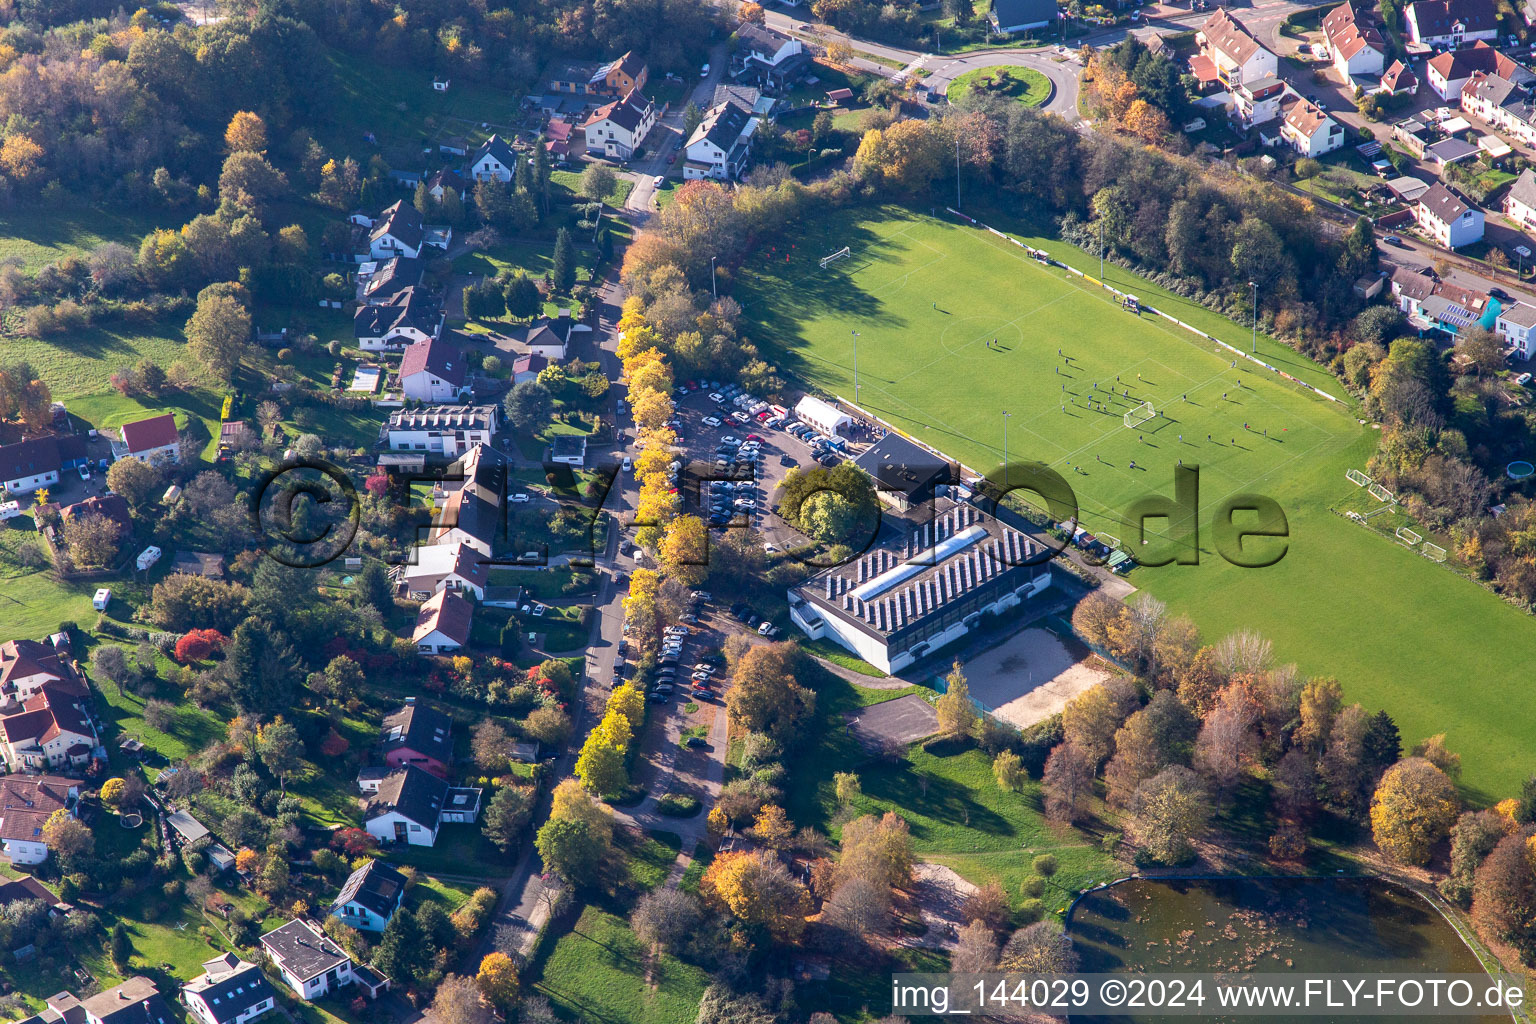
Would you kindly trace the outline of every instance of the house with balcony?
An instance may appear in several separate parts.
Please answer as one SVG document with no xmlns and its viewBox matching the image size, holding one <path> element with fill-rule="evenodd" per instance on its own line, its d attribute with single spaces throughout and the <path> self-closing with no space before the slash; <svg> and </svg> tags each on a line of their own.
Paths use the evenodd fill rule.
<svg viewBox="0 0 1536 1024">
<path fill-rule="evenodd" d="M 1278 61 L 1276 55 L 1265 47 L 1223 8 L 1219 8 L 1201 24 L 1196 36 L 1201 55 L 1211 62 L 1217 79 L 1229 89 L 1243 83 L 1278 77 Z"/>
<path fill-rule="evenodd" d="M 1443 248 L 1454 249 L 1481 241 L 1484 233 L 1484 212 L 1442 183 L 1436 182 L 1420 197 L 1414 211 L 1416 221 L 1420 229 Z"/>
<path fill-rule="evenodd" d="M 406 886 L 406 877 L 385 862 L 377 859 L 371 859 L 351 873 L 331 906 L 330 914 L 350 927 L 367 932 L 382 932 L 402 905 Z"/>
</svg>

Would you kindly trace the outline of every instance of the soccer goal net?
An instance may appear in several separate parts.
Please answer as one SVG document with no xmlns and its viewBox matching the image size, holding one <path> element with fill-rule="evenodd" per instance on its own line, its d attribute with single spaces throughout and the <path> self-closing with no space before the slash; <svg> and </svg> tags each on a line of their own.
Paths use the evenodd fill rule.
<svg viewBox="0 0 1536 1024">
<path fill-rule="evenodd" d="M 1372 483 L 1368 487 L 1368 492 L 1379 501 L 1389 503 L 1393 501 L 1393 494 L 1380 485 Z"/>
<path fill-rule="evenodd" d="M 1142 404 L 1124 413 L 1124 425 L 1129 428 L 1137 427 L 1155 418 L 1157 414 L 1151 402 L 1143 402 Z"/>
<path fill-rule="evenodd" d="M 1395 532 L 1396 537 L 1410 546 L 1418 545 L 1422 540 L 1421 535 L 1406 527 L 1399 527 Z"/>
<path fill-rule="evenodd" d="M 1429 542 L 1422 543 L 1420 550 L 1425 556 L 1437 562 L 1443 562 L 1446 558 L 1446 551 L 1443 547 Z"/>
<path fill-rule="evenodd" d="M 1364 487 L 1372 483 L 1372 479 L 1360 471 L 1355 469 L 1350 469 L 1346 471 L 1346 476 L 1348 480 L 1357 486 Z"/>
<path fill-rule="evenodd" d="M 848 257 L 852 254 L 850 248 L 846 246 L 829 255 L 821 258 L 820 265 L 823 269 L 840 259 Z"/>
</svg>

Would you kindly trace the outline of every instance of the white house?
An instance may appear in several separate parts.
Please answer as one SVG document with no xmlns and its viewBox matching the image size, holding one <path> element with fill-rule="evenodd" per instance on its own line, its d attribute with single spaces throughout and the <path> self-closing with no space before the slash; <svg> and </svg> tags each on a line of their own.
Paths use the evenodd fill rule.
<svg viewBox="0 0 1536 1024">
<path fill-rule="evenodd" d="M 1511 186 L 1504 200 L 1504 211 L 1507 216 L 1528 228 L 1536 225 L 1536 171 L 1526 168 Z"/>
<path fill-rule="evenodd" d="M 330 914 L 353 928 L 363 931 L 382 932 L 402 903 L 406 885 L 406 877 L 383 861 L 372 858 L 349 876 L 331 906 Z"/>
<path fill-rule="evenodd" d="M 439 405 L 393 412 L 385 424 L 383 435 L 390 451 L 421 451 L 456 458 L 477 443 L 490 444 L 498 429 L 498 405 L 472 406 Z"/>
<path fill-rule="evenodd" d="M 472 594 L 478 600 L 483 600 L 487 581 L 487 563 L 485 557 L 465 543 L 420 545 L 411 549 L 416 562 L 404 566 L 403 576 L 408 597 L 414 600 L 424 600 L 439 592 L 447 590 L 462 594 Z"/>
<path fill-rule="evenodd" d="M 179 463 L 181 459 L 180 439 L 173 414 L 168 413 L 158 416 L 125 424 L 120 429 L 120 439 L 110 441 L 114 459 L 133 458 L 145 463 Z"/>
<path fill-rule="evenodd" d="M 354 983 L 352 959 L 344 950 L 304 918 L 296 918 L 261 936 L 261 946 L 283 978 L 298 997 L 305 1000 L 314 1000 L 337 991 Z"/>
<path fill-rule="evenodd" d="M 425 291 L 415 286 L 406 286 L 378 304 L 361 306 L 354 312 L 354 336 L 360 349 L 370 352 L 402 351 L 413 342 L 433 340 L 439 336 L 444 320 L 444 312 Z"/>
<path fill-rule="evenodd" d="M 79 795 L 79 784 L 76 780 L 48 775 L 9 775 L 0 778 L 0 849 L 13 865 L 41 864 L 46 860 L 49 852 L 43 833 L 44 824 L 55 811 L 64 810 L 74 816 Z"/>
<path fill-rule="evenodd" d="M 1217 78 L 1229 88 L 1240 83 L 1278 77 L 1278 65 L 1276 55 L 1264 47 L 1235 19 L 1225 9 L 1219 8 L 1200 26 L 1196 39 L 1202 54 L 1214 64 Z"/>
<path fill-rule="evenodd" d="M 405 257 L 414 258 L 420 256 L 425 240 L 425 231 L 421 214 L 410 201 L 400 200 L 385 209 L 372 227 L 369 240 L 369 252 L 373 259 L 381 260 L 393 257 Z"/>
<path fill-rule="evenodd" d="M 454 591 L 445 589 L 436 593 L 421 605 L 412 639 L 420 652 L 430 654 L 444 654 L 456 651 L 468 644 L 474 605 Z"/>
<path fill-rule="evenodd" d="M 1484 232 L 1484 213 L 1441 183 L 1437 182 L 1421 196 L 1415 209 L 1415 218 L 1420 228 L 1442 247 L 1453 249 L 1472 244 L 1482 239 Z"/>
<path fill-rule="evenodd" d="M 99 741 L 89 707 L 91 698 L 85 687 L 77 681 L 45 682 L 26 699 L 10 698 L 0 711 L 0 756 L 12 771 L 39 771 L 51 768 L 78 767 L 89 760 Z"/>
<path fill-rule="evenodd" d="M 495 179 L 504 182 L 511 182 L 515 174 L 518 157 L 510 145 L 497 134 L 493 134 L 476 151 L 470 165 L 470 175 L 476 181 Z"/>
<path fill-rule="evenodd" d="M 1536 306 L 1525 302 L 1517 302 L 1502 307 L 1496 321 L 1495 330 L 1521 359 L 1529 360 L 1536 352 Z"/>
<path fill-rule="evenodd" d="M 61 683 L 79 688 L 81 684 L 73 668 L 61 659 L 59 647 L 27 639 L 0 642 L 0 692 L 19 701 L 25 701 L 38 693 L 47 683 Z"/>
<path fill-rule="evenodd" d="M 1497 10 L 1492 0 L 1420 0 L 1407 6 L 1405 20 L 1409 42 L 1431 47 L 1457 48 L 1477 40 L 1496 40 L 1498 33 Z"/>
<path fill-rule="evenodd" d="M 1522 92 L 1529 91 L 1536 82 L 1536 74 L 1485 42 L 1479 41 L 1468 47 L 1439 54 L 1429 60 L 1427 73 L 1430 87 L 1440 98 L 1453 103 L 1457 102 L 1469 80 L 1477 73 L 1497 76 L 1507 80 Z"/>
<path fill-rule="evenodd" d="M 787 60 L 804 52 L 803 43 L 797 38 L 759 24 L 745 23 L 738 28 L 737 35 L 740 48 L 749 58 L 770 66 L 778 66 Z"/>
<path fill-rule="evenodd" d="M 1263 78 L 1234 85 L 1230 91 L 1233 102 L 1232 112 L 1236 121 L 1245 127 L 1267 124 L 1279 118 L 1282 113 L 1282 105 L 1295 94 L 1281 81 L 1275 78 Z"/>
<path fill-rule="evenodd" d="M 656 113 L 653 103 L 637 90 L 632 90 L 626 95 L 596 109 L 582 125 L 589 153 L 625 160 L 630 158 L 656 124 Z"/>
<path fill-rule="evenodd" d="M 1313 158 L 1340 148 L 1345 140 L 1342 126 L 1316 105 L 1298 95 L 1284 107 L 1279 135 L 1301 156 Z"/>
<path fill-rule="evenodd" d="M 750 112 L 731 102 L 724 102 L 710 109 L 691 135 L 685 147 L 684 178 L 691 179 L 712 178 L 730 181 L 740 176 L 750 156 L 752 139 L 759 122 Z"/>
<path fill-rule="evenodd" d="M 1398 59 L 1383 73 L 1376 91 L 1380 93 L 1393 96 L 1405 95 L 1412 96 L 1418 89 L 1418 79 L 1411 69 Z"/>
<path fill-rule="evenodd" d="M 1386 45 L 1375 25 L 1360 18 L 1351 0 L 1347 1 L 1329 12 L 1321 22 L 1334 66 L 1346 83 L 1354 76 L 1381 75 L 1385 65 Z"/>
<path fill-rule="evenodd" d="M 550 461 L 578 468 L 585 466 L 587 446 L 587 439 L 585 435 L 557 435 L 552 438 L 548 456 Z"/>
<path fill-rule="evenodd" d="M 1532 101 L 1529 91 L 1498 75 L 1474 72 L 1462 88 L 1460 99 L 1461 109 L 1478 117 L 1502 131 L 1517 141 L 1528 145 L 1536 142 L 1536 107 Z"/>
<path fill-rule="evenodd" d="M 399 376 L 402 392 L 408 398 L 431 403 L 447 403 L 457 401 L 468 392 L 468 375 L 465 355 L 450 338 L 440 337 L 411 343 L 404 351 Z"/>
<path fill-rule="evenodd" d="M 203 963 L 204 973 L 181 986 L 182 1002 L 201 1024 L 244 1024 L 265 1014 L 275 1008 L 276 992 L 258 966 L 240 959 L 231 952 Z"/>
<path fill-rule="evenodd" d="M 434 846 L 441 825 L 447 823 L 473 823 L 478 816 L 481 790 L 473 787 L 451 787 L 443 780 L 413 765 L 408 765 L 384 778 L 364 809 L 366 830 L 381 842 Z"/>
</svg>

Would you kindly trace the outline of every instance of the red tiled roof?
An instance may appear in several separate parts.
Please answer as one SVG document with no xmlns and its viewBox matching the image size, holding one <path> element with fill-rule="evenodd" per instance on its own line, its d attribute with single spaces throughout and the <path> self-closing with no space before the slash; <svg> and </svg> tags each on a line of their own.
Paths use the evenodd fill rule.
<svg viewBox="0 0 1536 1024">
<path fill-rule="evenodd" d="M 402 357 L 400 376 L 402 381 L 418 372 L 427 371 L 455 386 L 463 383 L 465 379 L 465 361 L 459 348 L 447 335 L 434 340 L 417 341 L 406 348 Z"/>
<path fill-rule="evenodd" d="M 1217 81 L 1219 76 L 1214 61 L 1210 58 L 1203 55 L 1196 55 L 1189 58 L 1188 62 L 1191 74 L 1202 84 L 1206 84 Z"/>
<path fill-rule="evenodd" d="M 137 454 L 176 443 L 178 436 L 174 416 L 169 413 L 123 425 L 120 436 L 130 452 Z"/>
<path fill-rule="evenodd" d="M 77 788 L 78 783 L 70 779 L 53 776 L 33 776 L 13 775 L 0 778 L 0 839 L 13 840 L 40 841 L 43 825 L 52 813 L 66 806 L 70 790 Z"/>
<path fill-rule="evenodd" d="M 435 631 L 462 646 L 469 641 L 473 607 L 470 602 L 451 591 L 444 590 L 436 594 L 422 605 L 412 640 L 418 642 Z"/>
<path fill-rule="evenodd" d="M 1209 46 L 1221 52 L 1240 65 L 1244 64 L 1263 48 L 1251 34 L 1224 9 L 1218 9 L 1199 28 Z"/>
</svg>

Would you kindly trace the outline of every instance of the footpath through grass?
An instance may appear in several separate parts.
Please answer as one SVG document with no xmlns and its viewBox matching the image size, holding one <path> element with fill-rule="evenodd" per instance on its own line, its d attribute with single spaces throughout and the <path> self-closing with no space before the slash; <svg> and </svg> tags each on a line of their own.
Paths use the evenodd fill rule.
<svg viewBox="0 0 1536 1024">
<path fill-rule="evenodd" d="M 1022 250 L 989 234 L 894 207 L 844 210 L 800 227 L 793 249 L 771 246 L 743 269 L 736 295 L 779 364 L 815 388 L 852 398 L 853 332 L 858 331 L 859 404 L 917 438 L 985 473 L 1007 458 L 1045 462 L 1071 483 L 1086 526 L 1139 547 L 1127 510 L 1143 495 L 1172 495 L 1176 466 L 1199 468 L 1199 565 L 1136 570 L 1131 581 L 1194 618 L 1208 641 L 1240 629 L 1257 629 L 1273 641 L 1278 659 L 1297 662 L 1305 674 L 1338 676 L 1349 698 L 1393 714 L 1408 745 L 1442 730 L 1464 760 L 1464 782 L 1474 799 L 1508 795 L 1528 773 L 1536 710 L 1524 686 L 1536 622 L 1496 596 L 1328 511 L 1352 487 L 1344 471 L 1366 465 L 1379 434 L 1357 421 L 1353 402 L 1331 403 L 1240 360 L 1158 317 L 1125 313 L 1111 293 L 1030 259 Z M 1262 569 L 1238 568 L 1218 555 L 1213 522 L 1220 502 L 1246 493 L 1271 497 L 1284 510 L 1290 534 L 1279 563 Z M 1245 350 L 1250 332 L 1228 320 L 1110 265 L 1109 282 Z M 1331 373 L 1262 335 L 1259 357 L 1337 396 L 1344 392 Z M 1097 274 L 1096 256 L 989 216 L 991 221 L 1070 264 Z M 1138 428 L 1124 427 L 1124 413 L 1146 400 L 1162 415 Z M 1152 519 L 1147 535 L 1154 546 L 1168 541 L 1169 522 Z M 822 271 L 819 258 L 845 245 L 853 254 Z M 1274 552 L 1277 542 L 1259 539 L 1244 549 Z"/>
</svg>

